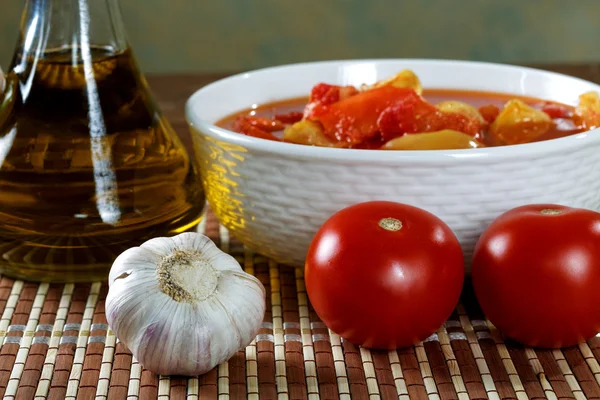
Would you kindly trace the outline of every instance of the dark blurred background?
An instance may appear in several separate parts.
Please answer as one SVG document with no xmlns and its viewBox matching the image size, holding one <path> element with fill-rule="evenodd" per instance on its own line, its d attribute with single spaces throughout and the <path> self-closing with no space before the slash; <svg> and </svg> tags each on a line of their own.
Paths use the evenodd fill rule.
<svg viewBox="0 0 600 400">
<path fill-rule="evenodd" d="M 228 72 L 293 62 L 330 59 L 381 57 L 416 57 L 466 59 L 526 64 L 537 63 L 579 63 L 600 60 L 600 0 L 305 0 L 122 0 L 121 4 L 130 40 L 142 67 L 147 72 Z M 0 64 L 6 68 L 14 47 L 23 0 L 0 0 Z"/>
</svg>

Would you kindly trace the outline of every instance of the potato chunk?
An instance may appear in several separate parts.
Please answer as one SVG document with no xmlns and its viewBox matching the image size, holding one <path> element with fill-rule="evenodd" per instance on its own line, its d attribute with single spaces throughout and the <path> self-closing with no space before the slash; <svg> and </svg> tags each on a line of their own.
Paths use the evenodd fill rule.
<svg viewBox="0 0 600 400">
<path fill-rule="evenodd" d="M 377 88 L 383 86 L 393 86 L 399 88 L 410 88 L 414 89 L 417 94 L 421 95 L 423 91 L 421 83 L 419 79 L 415 73 L 411 70 L 406 69 L 391 77 L 377 82 L 371 86 L 367 87 L 366 90 Z"/>
<path fill-rule="evenodd" d="M 289 126 L 284 130 L 283 139 L 285 141 L 300 144 L 324 147 L 344 147 L 345 144 L 331 139 L 324 134 L 322 126 L 318 122 L 307 120 L 302 120 L 290 126 Z"/>
<path fill-rule="evenodd" d="M 592 91 L 579 95 L 579 104 L 576 109 L 576 113 L 577 117 L 581 120 L 582 125 L 587 129 L 592 129 L 600 126 L 600 98 L 597 92 Z"/>
<path fill-rule="evenodd" d="M 410 134 L 406 134 L 400 137 L 387 142 L 382 148 L 384 150 L 441 150 L 464 149 L 483 147 L 485 146 L 469 135 L 461 132 L 446 129 L 441 131 L 422 133 Z"/>
<path fill-rule="evenodd" d="M 502 144 L 508 145 L 525 143 L 533 141 L 546 133 L 551 127 L 553 122 L 549 115 L 528 105 L 522 101 L 517 99 L 513 99 L 508 101 L 503 109 L 495 120 L 491 125 L 488 133 L 494 140 Z"/>
<path fill-rule="evenodd" d="M 481 114 L 478 109 L 473 106 L 463 102 L 450 100 L 439 103 L 436 105 L 439 110 L 443 112 L 459 114 L 469 118 L 474 118 L 482 124 L 486 122 Z"/>
</svg>

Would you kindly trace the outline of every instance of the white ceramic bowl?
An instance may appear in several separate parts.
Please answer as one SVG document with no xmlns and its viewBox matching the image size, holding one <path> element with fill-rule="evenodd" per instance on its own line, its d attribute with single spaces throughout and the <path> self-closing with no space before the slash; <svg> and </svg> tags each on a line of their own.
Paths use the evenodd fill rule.
<svg viewBox="0 0 600 400">
<path fill-rule="evenodd" d="M 477 62 L 399 59 L 318 62 L 268 68 L 226 78 L 200 89 L 187 101 L 186 112 L 193 136 L 207 198 L 220 221 L 248 247 L 282 263 L 302 266 L 309 243 L 321 224 L 336 211 L 353 204 L 370 200 L 390 200 L 420 207 L 437 215 L 451 227 L 461 242 L 468 267 L 473 248 L 481 232 L 495 217 L 513 207 L 533 203 L 554 203 L 600 210 L 600 131 L 595 130 L 559 139 L 515 146 L 445 151 L 391 151 L 332 149 L 269 141 L 246 136 L 217 127 L 213 123 L 221 118 L 253 105 L 307 95 L 313 85 L 319 82 L 356 85 L 375 82 L 408 67 L 416 72 L 425 88 L 451 88 L 502 92 L 576 104 L 580 94 L 592 90 L 600 91 L 600 86 L 577 78 L 528 68 Z"/>
</svg>

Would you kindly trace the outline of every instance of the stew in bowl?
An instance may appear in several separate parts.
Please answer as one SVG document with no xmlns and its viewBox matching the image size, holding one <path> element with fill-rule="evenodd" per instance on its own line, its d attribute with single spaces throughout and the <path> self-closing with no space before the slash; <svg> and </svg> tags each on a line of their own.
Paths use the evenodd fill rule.
<svg viewBox="0 0 600 400">
<path fill-rule="evenodd" d="M 600 125 L 600 96 L 594 91 L 582 93 L 576 106 L 531 97 L 470 90 L 424 89 L 417 75 L 411 69 L 406 69 L 393 76 L 370 85 L 353 86 L 316 83 L 308 96 L 269 103 L 238 112 L 218 121 L 218 126 L 250 136 L 269 140 L 324 147 L 341 148 L 395 150 L 428 150 L 463 149 L 521 144 L 554 139 L 594 129 Z"/>
</svg>

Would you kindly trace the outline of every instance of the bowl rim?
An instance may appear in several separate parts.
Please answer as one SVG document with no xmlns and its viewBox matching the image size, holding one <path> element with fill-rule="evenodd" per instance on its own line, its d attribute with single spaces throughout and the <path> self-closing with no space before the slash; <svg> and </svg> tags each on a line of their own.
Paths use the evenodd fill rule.
<svg viewBox="0 0 600 400">
<path fill-rule="evenodd" d="M 220 127 L 200 117 L 198 112 L 194 106 L 196 99 L 216 86 L 229 81 L 250 78 L 252 74 L 267 73 L 272 71 L 317 65 L 341 66 L 354 64 L 395 62 L 433 64 L 447 64 L 494 68 L 530 72 L 556 78 L 568 79 L 587 84 L 600 92 L 600 85 L 588 80 L 565 74 L 531 67 L 492 62 L 445 59 L 393 58 L 369 58 L 365 59 L 346 59 L 304 62 L 285 64 L 256 69 L 238 73 L 214 81 L 196 90 L 187 100 L 185 106 L 185 116 L 190 127 L 200 131 L 204 135 L 257 152 L 284 155 L 293 158 L 312 158 L 345 161 L 416 161 L 438 161 L 452 159 L 458 160 L 463 159 L 511 158 L 534 154 L 539 155 L 561 152 L 566 153 L 571 149 L 600 142 L 600 128 L 594 129 L 565 137 L 516 145 L 511 145 L 470 149 L 440 150 L 373 150 L 321 147 L 274 141 L 249 136 Z"/>
</svg>

